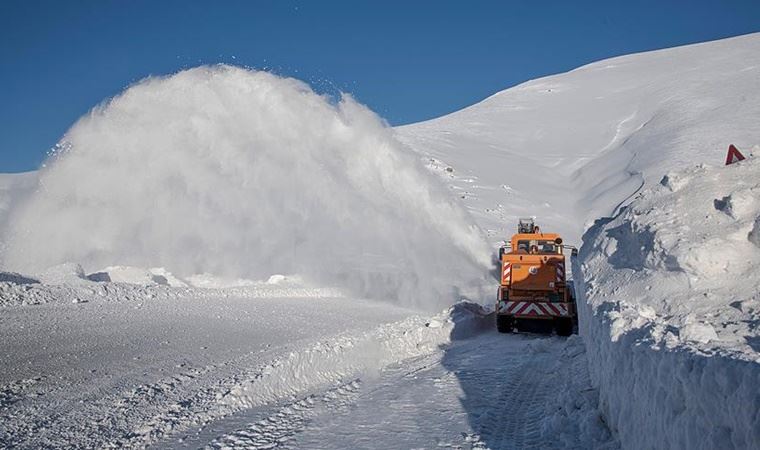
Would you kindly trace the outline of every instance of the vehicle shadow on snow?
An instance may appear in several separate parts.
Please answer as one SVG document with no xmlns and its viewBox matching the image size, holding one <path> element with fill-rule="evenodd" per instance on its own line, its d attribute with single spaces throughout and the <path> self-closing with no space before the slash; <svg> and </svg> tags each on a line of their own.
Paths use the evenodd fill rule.
<svg viewBox="0 0 760 450">
<path fill-rule="evenodd" d="M 455 325 L 451 333 L 451 345 L 445 348 L 441 364 L 457 379 L 461 392 L 459 400 L 466 415 L 467 424 L 462 424 L 460 448 L 482 448 L 499 449 L 524 448 L 537 445 L 542 449 L 540 427 L 545 405 L 544 384 L 541 379 L 548 367 L 553 366 L 551 354 L 544 351 L 553 344 L 561 343 L 564 339 L 554 336 L 531 334 L 503 335 L 496 331 L 494 314 L 475 304 L 459 303 L 452 310 L 452 320 Z"/>
<path fill-rule="evenodd" d="M 501 334 L 496 331 L 494 312 L 477 304 L 464 301 L 453 306 L 450 316 L 454 326 L 451 332 L 451 344 L 443 349 L 444 353 L 441 363 L 447 371 L 455 376 L 461 390 L 459 400 L 466 415 L 461 432 L 461 448 L 518 449 L 523 448 L 620 448 L 599 412 L 599 392 L 591 386 L 584 344 L 578 335 L 565 338 L 554 335 L 529 333 Z"/>
</svg>

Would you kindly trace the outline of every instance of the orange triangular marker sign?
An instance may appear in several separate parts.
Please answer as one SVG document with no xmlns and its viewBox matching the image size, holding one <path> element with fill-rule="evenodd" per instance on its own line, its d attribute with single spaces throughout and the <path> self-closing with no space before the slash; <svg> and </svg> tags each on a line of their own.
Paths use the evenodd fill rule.
<svg viewBox="0 0 760 450">
<path fill-rule="evenodd" d="M 732 143 L 729 147 L 728 151 L 725 165 L 729 165 L 739 161 L 746 159 Z"/>
</svg>

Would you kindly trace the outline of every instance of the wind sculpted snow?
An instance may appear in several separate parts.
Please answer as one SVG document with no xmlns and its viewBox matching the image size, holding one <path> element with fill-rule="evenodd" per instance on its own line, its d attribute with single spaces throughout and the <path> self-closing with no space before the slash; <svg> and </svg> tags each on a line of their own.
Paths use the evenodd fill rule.
<svg viewBox="0 0 760 450">
<path fill-rule="evenodd" d="M 335 103 L 296 80 L 229 66 L 198 67 L 168 77 L 145 79 L 83 117 L 66 133 L 40 173 L 39 187 L 31 199 L 11 213 L 3 261 L 7 269 L 32 273 L 63 262 L 78 262 L 89 272 L 109 265 L 162 266 L 181 276 L 209 272 L 222 276 L 264 279 L 274 273 L 298 273 L 319 283 L 341 286 L 364 296 L 397 299 L 407 305 L 431 308 L 451 303 L 457 290 L 486 274 L 491 255 L 479 230 L 464 211 L 398 141 L 380 118 L 347 95 Z"/>
</svg>

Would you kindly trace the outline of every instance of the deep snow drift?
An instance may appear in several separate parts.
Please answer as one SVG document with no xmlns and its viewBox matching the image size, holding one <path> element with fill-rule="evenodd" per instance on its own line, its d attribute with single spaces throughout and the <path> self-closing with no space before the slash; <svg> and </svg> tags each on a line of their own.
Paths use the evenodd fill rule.
<svg viewBox="0 0 760 450">
<path fill-rule="evenodd" d="M 400 300 L 403 304 L 437 308 L 457 300 L 455 291 L 484 276 L 490 261 L 490 250 L 465 212 L 401 145 L 376 115 L 346 95 L 335 105 L 299 81 L 229 66 L 195 68 L 164 78 L 148 78 L 86 115 L 67 132 L 40 173 L 39 187 L 30 201 L 12 211 L 3 260 L 6 269 L 28 273 L 66 262 L 80 263 L 88 273 L 114 265 L 165 268 L 182 277 L 206 271 L 220 276 L 264 279 L 276 273 L 300 274 L 318 283 L 346 287 L 363 296 Z"/>
<path fill-rule="evenodd" d="M 698 167 L 670 173 L 658 184 L 643 190 L 630 205 L 612 220 L 601 221 L 587 233 L 581 254 L 586 283 L 582 321 L 584 334 L 596 350 L 588 353 L 592 376 L 601 386 L 602 400 L 609 412 L 609 423 L 620 432 L 622 442 L 636 442 L 639 448 L 755 448 L 760 442 L 760 411 L 758 407 L 760 375 L 760 246 L 754 239 L 760 224 L 760 160 L 754 158 L 728 167 Z"/>
</svg>

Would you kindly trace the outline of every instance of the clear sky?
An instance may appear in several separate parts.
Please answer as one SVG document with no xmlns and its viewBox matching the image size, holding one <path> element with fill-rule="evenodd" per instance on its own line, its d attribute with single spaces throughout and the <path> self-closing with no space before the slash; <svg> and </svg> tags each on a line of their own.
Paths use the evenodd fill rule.
<svg viewBox="0 0 760 450">
<path fill-rule="evenodd" d="M 608 57 L 760 31 L 760 0 L 554 1 L 308 1 L 286 0 L 256 1 L 102 1 L 74 0 L 66 1 L 0 0 L 0 173 L 35 169 L 63 133 L 87 110 L 148 75 L 165 74 L 201 64 L 229 63 L 269 70 L 308 81 L 320 92 L 348 91 L 394 125 L 430 119 L 468 106 L 498 91 L 527 80 L 564 71 Z"/>
</svg>

